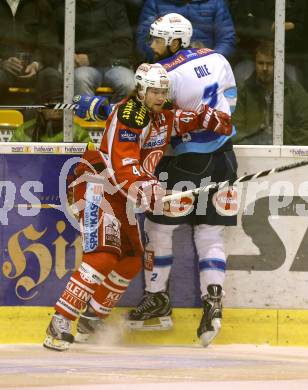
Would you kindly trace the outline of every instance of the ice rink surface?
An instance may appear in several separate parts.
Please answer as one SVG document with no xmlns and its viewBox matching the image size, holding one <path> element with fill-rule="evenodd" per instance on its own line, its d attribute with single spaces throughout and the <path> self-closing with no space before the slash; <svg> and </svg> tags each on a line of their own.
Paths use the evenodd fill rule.
<svg viewBox="0 0 308 390">
<path fill-rule="evenodd" d="M 94 390 L 102 389 L 107 390 L 189 390 L 202 389 L 225 390 L 260 390 L 308 390 L 308 348 L 258 346 L 250 345 L 212 345 L 207 348 L 199 346 L 135 346 L 73 345 L 69 352 L 56 352 L 44 349 L 41 345 L 0 345 L 0 389 L 7 389 Z"/>
</svg>

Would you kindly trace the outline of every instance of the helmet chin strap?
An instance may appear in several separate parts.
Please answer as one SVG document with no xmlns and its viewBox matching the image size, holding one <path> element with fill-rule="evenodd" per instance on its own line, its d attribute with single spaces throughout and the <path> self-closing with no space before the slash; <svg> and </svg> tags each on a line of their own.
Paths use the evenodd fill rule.
<svg viewBox="0 0 308 390">
<path fill-rule="evenodd" d="M 143 104 L 145 103 L 145 94 L 147 93 L 142 93 L 142 96 L 144 97 L 140 97 L 140 92 L 138 91 L 136 95 L 136 99 Z"/>
</svg>

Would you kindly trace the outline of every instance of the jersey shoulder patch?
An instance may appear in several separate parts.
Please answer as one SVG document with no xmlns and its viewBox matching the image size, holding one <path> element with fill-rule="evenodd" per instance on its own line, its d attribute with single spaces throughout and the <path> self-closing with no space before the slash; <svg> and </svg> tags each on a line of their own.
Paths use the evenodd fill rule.
<svg viewBox="0 0 308 390">
<path fill-rule="evenodd" d="M 119 106 L 117 115 L 119 121 L 127 126 L 134 128 L 140 129 L 145 127 L 148 125 L 150 118 L 149 114 L 145 106 L 141 103 L 132 98 Z"/>
</svg>

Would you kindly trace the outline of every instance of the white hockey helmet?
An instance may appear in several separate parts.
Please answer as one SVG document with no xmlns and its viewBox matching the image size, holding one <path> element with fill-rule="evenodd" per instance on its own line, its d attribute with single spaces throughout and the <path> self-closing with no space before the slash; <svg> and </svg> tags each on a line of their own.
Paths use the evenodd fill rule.
<svg viewBox="0 0 308 390">
<path fill-rule="evenodd" d="M 138 92 L 145 96 L 148 87 L 169 89 L 170 85 L 170 81 L 167 72 L 162 65 L 157 63 L 155 64 L 142 63 L 138 68 L 135 73 L 135 85 L 139 88 Z"/>
<path fill-rule="evenodd" d="M 159 37 L 164 39 L 166 46 L 170 46 L 172 40 L 177 39 L 181 39 L 183 48 L 189 47 L 193 31 L 191 22 L 187 19 L 181 15 L 176 13 L 170 13 L 156 19 L 151 25 L 150 28 L 150 35 L 154 37 Z"/>
</svg>

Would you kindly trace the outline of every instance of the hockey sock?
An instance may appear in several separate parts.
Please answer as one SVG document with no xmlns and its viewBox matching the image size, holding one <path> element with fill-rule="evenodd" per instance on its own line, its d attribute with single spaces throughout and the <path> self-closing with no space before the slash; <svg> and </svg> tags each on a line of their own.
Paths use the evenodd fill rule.
<svg viewBox="0 0 308 390">
<path fill-rule="evenodd" d="M 141 268 L 141 258 L 138 256 L 127 256 L 118 261 L 114 268 L 106 277 L 101 284 L 96 290 L 90 302 L 92 307 L 101 318 L 106 318 L 110 313 L 112 309 L 117 303 L 129 285 L 130 281 L 137 275 Z"/>
<path fill-rule="evenodd" d="M 111 253 L 99 252 L 90 253 L 84 254 L 83 259 L 84 260 L 77 271 L 72 275 L 65 289 L 55 306 L 56 311 L 68 318 L 72 320 L 75 320 L 91 298 L 97 288 L 108 273 L 114 268 L 117 263 L 117 255 Z"/>
<path fill-rule="evenodd" d="M 150 220 L 146 218 L 144 227 L 148 240 L 145 246 L 144 259 L 145 287 L 146 291 L 154 293 L 163 291 L 167 291 L 169 278 L 173 262 L 172 239 L 174 230 L 179 225 L 164 225 L 150 221 Z"/>
<path fill-rule="evenodd" d="M 194 226 L 194 237 L 199 259 L 200 284 L 201 292 L 201 297 L 206 296 L 208 292 L 207 287 L 210 285 L 223 285 L 225 279 L 226 263 L 226 258 L 224 248 L 223 226 L 212 226 L 204 224 L 202 225 Z"/>
<path fill-rule="evenodd" d="M 97 271 L 87 263 L 82 262 L 78 270 L 74 272 L 67 284 L 64 291 L 58 300 L 55 306 L 56 311 L 64 316 L 69 319 L 74 320 L 78 317 L 80 313 L 84 308 L 94 293 L 96 288 L 101 282 L 103 278 L 103 275 Z"/>
</svg>

